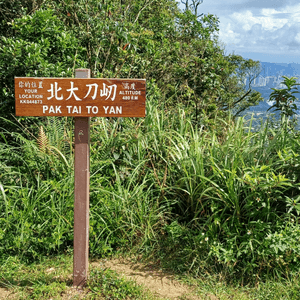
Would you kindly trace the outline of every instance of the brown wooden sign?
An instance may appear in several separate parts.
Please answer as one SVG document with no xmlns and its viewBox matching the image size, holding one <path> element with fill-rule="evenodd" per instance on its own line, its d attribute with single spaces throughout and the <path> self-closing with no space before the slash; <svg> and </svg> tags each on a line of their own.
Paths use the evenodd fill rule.
<svg viewBox="0 0 300 300">
<path fill-rule="evenodd" d="M 95 78 L 91 79 L 85 78 L 57 78 L 15 77 L 15 84 L 16 116 L 62 116 L 85 117 L 145 117 L 146 83 L 146 79 L 101 79 Z"/>
</svg>

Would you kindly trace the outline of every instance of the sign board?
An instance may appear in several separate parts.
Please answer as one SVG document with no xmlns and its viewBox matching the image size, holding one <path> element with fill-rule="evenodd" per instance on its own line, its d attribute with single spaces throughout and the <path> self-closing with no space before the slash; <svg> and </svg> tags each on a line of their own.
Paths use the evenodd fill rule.
<svg viewBox="0 0 300 300">
<path fill-rule="evenodd" d="M 72 78 L 49 78 L 27 77 L 15 77 L 15 84 L 16 116 L 62 116 L 85 117 L 145 117 L 146 83 L 146 79 L 126 79 Z"/>
</svg>

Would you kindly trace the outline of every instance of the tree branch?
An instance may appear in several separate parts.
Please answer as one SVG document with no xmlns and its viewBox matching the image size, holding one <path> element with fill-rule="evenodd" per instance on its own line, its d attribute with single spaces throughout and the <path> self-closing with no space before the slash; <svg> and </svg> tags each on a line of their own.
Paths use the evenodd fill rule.
<svg viewBox="0 0 300 300">
<path fill-rule="evenodd" d="M 233 103 L 233 107 L 234 106 L 241 102 L 245 97 L 249 95 L 252 90 L 250 88 L 241 98 Z M 229 109 L 229 104 L 227 107 L 223 108 L 224 112 L 225 111 Z"/>
<path fill-rule="evenodd" d="M 153 3 L 155 1 L 153 0 L 152 1 L 146 0 L 143 7 L 140 9 L 134 22 L 132 23 L 136 23 L 140 15 L 140 14 L 148 5 Z"/>
</svg>

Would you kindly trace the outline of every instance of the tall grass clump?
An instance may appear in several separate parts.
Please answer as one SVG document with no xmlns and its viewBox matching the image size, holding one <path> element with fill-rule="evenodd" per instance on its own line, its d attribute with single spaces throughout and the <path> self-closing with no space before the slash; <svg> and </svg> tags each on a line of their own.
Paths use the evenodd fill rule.
<svg viewBox="0 0 300 300">
<path fill-rule="evenodd" d="M 298 206 L 299 175 L 298 171 L 299 158 L 297 153 L 298 137 L 295 132 L 288 132 L 282 128 L 275 130 L 268 123 L 264 124 L 256 131 L 241 118 L 236 120 L 216 120 L 222 124 L 222 130 L 213 130 L 201 124 L 197 127 L 183 108 L 170 111 L 161 106 L 148 103 L 146 120 L 122 119 L 114 120 L 100 119 L 94 122 L 93 129 L 95 140 L 92 147 L 93 168 L 92 175 L 91 209 L 92 253 L 98 254 L 128 247 L 146 255 L 156 255 L 171 263 L 179 270 L 195 272 L 210 271 L 225 272 L 229 277 L 238 275 L 248 280 L 257 279 L 267 274 L 286 274 L 297 269 L 299 262 L 299 246 Z"/>
<path fill-rule="evenodd" d="M 56 118 L 49 119 L 36 125 L 38 129 L 34 134 L 26 128 L 22 128 L 15 132 L 10 133 L 3 130 L 2 135 L 2 141 L 0 145 L 1 160 L 0 169 L 1 167 L 0 186 L 1 191 L 0 198 L 0 254 L 5 255 L 20 255 L 27 259 L 37 258 L 42 254 L 56 253 L 60 250 L 64 250 L 72 241 L 73 174 L 72 169 L 73 164 L 72 153 L 72 142 L 69 138 L 68 133 L 71 125 L 69 120 Z"/>
<path fill-rule="evenodd" d="M 209 123 L 204 119 L 195 124 L 192 111 L 178 107 L 167 107 L 167 102 L 158 102 L 159 95 L 150 87 L 146 118 L 93 118 L 91 122 L 90 177 L 90 256 L 106 256 L 119 251 L 130 251 L 135 254 L 140 253 L 148 257 L 155 257 L 176 270 L 198 274 L 206 272 L 218 272 L 229 279 L 234 277 L 246 281 L 259 280 L 265 276 L 290 275 L 299 268 L 300 249 L 298 243 L 300 236 L 299 218 L 300 208 L 299 185 L 299 136 L 295 130 L 287 131 L 285 127 L 275 129 L 267 122 L 255 131 L 251 122 L 243 119 L 217 118 Z M 34 131 L 23 128 L 22 133 L 9 133 L 3 130 L 1 134 L 0 221 L 0 252 L 7 255 L 14 254 L 32 257 L 64 251 L 73 244 L 73 154 L 72 121 L 66 118 L 40 119 Z"/>
<path fill-rule="evenodd" d="M 173 179 L 169 188 L 171 197 L 178 200 L 175 210 L 178 218 L 165 228 L 168 234 L 167 241 L 178 240 L 174 247 L 170 247 L 168 254 L 178 259 L 177 267 L 200 271 L 212 265 L 214 270 L 226 270 L 227 274 L 250 277 L 272 272 L 287 273 L 291 270 L 296 270 L 299 265 L 299 227 L 298 223 L 299 205 L 299 173 L 296 168 L 299 164 L 298 145 L 298 136 L 293 132 L 288 132 L 282 128 L 274 132 L 267 123 L 257 131 L 252 131 L 251 123 L 247 126 L 242 118 L 235 121 L 224 121 L 224 130 L 221 134 L 202 127 L 198 129 L 192 128 L 184 135 L 175 130 L 171 135 L 171 143 L 170 150 Z"/>
<path fill-rule="evenodd" d="M 91 145 L 91 194 L 90 245 L 93 255 L 100 255 L 110 253 L 115 249 L 123 248 L 127 250 L 136 245 L 144 249 L 150 247 L 157 242 L 157 237 L 161 229 L 168 211 L 166 204 L 160 201 L 161 191 L 157 175 L 153 169 L 153 152 L 148 146 L 149 138 L 145 138 L 143 120 L 122 119 L 114 120 L 102 119 L 93 121 L 93 135 Z M 157 147 L 151 142 L 151 147 Z"/>
</svg>

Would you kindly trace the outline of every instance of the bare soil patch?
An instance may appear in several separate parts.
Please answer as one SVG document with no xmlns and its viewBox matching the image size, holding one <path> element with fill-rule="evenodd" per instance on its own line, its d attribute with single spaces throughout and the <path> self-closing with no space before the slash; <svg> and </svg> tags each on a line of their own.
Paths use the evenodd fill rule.
<svg viewBox="0 0 300 300">
<path fill-rule="evenodd" d="M 76 288 L 77 287 L 69 287 L 66 292 L 65 291 L 61 297 L 62 300 L 78 300 L 85 299 L 88 293 L 88 291 Z"/>
<path fill-rule="evenodd" d="M 0 286 L 0 300 L 14 299 L 14 297 L 15 295 L 10 291 L 4 288 L 1 288 Z"/>
<path fill-rule="evenodd" d="M 165 298 L 175 300 L 179 299 L 192 300 L 201 300 L 201 298 L 195 295 L 191 287 L 188 286 L 177 281 L 172 274 L 165 272 L 161 270 L 155 265 L 140 263 L 133 262 L 129 260 L 123 259 L 115 259 L 111 260 L 98 262 L 93 262 L 91 267 L 102 267 L 109 268 L 117 272 L 121 276 L 134 280 L 137 284 L 145 286 L 151 293 L 155 295 L 159 298 Z"/>
</svg>

